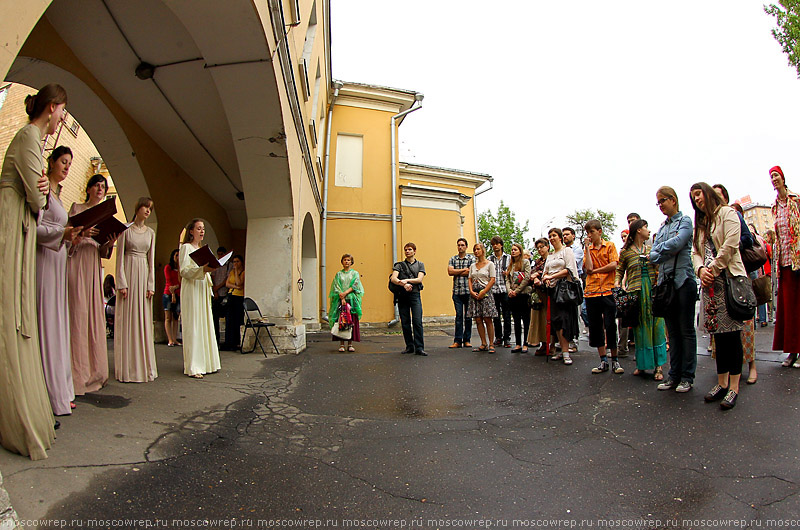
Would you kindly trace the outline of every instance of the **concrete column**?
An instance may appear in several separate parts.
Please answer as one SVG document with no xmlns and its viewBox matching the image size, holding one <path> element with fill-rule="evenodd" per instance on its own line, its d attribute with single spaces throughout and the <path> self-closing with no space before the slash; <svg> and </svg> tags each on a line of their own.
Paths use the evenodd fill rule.
<svg viewBox="0 0 800 530">
<path fill-rule="evenodd" d="M 272 330 L 275 341 L 281 353 L 298 353 L 305 349 L 305 327 L 302 323 L 302 315 L 295 315 L 294 295 L 298 294 L 295 275 L 299 275 L 298 259 L 294 251 L 294 217 L 270 217 L 248 219 L 247 242 L 245 296 L 252 298 L 258 305 L 263 315 L 276 324 Z M 272 347 L 265 333 L 261 333 L 262 344 L 266 338 L 265 350 Z M 248 332 L 245 348 L 251 343 L 252 333 Z"/>
<path fill-rule="evenodd" d="M 12 530 L 18 528 L 19 522 L 17 515 L 11 504 L 9 496 L 3 486 L 2 474 L 0 474 L 0 530 Z"/>
</svg>

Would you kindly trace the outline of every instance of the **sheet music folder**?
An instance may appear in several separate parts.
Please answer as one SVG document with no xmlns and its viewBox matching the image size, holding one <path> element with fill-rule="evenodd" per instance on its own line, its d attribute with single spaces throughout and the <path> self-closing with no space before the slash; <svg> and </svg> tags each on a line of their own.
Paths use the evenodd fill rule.
<svg viewBox="0 0 800 530">
<path fill-rule="evenodd" d="M 204 246 L 190 254 L 190 256 L 196 264 L 202 267 L 203 266 L 207 265 L 213 268 L 218 268 L 225 265 L 233 254 L 233 250 L 229 252 L 220 259 L 217 260 L 216 256 L 212 253 L 208 245 L 204 245 Z"/>
</svg>

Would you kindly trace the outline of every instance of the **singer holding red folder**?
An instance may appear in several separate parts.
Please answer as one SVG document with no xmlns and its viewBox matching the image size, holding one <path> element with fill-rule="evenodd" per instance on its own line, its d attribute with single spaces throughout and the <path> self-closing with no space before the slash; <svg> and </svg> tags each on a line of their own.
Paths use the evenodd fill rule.
<svg viewBox="0 0 800 530">
<path fill-rule="evenodd" d="M 181 279 L 181 307 L 183 338 L 184 374 L 201 380 L 205 374 L 216 372 L 220 369 L 219 353 L 215 335 L 211 301 L 212 297 L 212 283 L 209 273 L 215 268 L 208 265 L 198 265 L 190 255 L 202 247 L 205 234 L 205 228 L 203 219 L 195 218 L 187 224 L 180 249 L 179 263 Z"/>
</svg>

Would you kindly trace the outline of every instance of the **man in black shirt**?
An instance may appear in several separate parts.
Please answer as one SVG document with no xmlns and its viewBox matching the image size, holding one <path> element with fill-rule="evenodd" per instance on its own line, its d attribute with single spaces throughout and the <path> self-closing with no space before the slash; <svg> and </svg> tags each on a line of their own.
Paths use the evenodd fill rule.
<svg viewBox="0 0 800 530">
<path fill-rule="evenodd" d="M 402 352 L 406 354 L 415 353 L 422 356 L 428 356 L 424 349 L 424 341 L 422 319 L 423 313 L 420 294 L 423 279 L 426 274 L 424 264 L 415 259 L 416 247 L 414 243 L 409 242 L 404 246 L 405 260 L 394 264 L 390 282 L 402 286 L 405 292 L 396 296 L 406 349 Z"/>
</svg>

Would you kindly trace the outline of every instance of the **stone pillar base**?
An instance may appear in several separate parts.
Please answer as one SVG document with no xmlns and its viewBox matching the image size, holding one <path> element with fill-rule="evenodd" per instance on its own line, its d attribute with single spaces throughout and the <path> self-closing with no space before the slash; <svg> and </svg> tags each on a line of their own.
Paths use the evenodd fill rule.
<svg viewBox="0 0 800 530">
<path fill-rule="evenodd" d="M 298 354 L 306 349 L 306 325 L 288 325 L 279 324 L 269 328 L 276 345 L 281 354 L 287 353 Z M 259 339 L 266 353 L 274 353 L 274 349 L 267 333 L 263 328 L 259 335 Z M 254 340 L 255 336 L 253 330 L 247 330 L 247 335 L 244 342 L 243 349 L 247 351 L 253 348 Z M 262 351 L 256 345 L 256 351 L 260 353 Z"/>
</svg>

